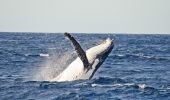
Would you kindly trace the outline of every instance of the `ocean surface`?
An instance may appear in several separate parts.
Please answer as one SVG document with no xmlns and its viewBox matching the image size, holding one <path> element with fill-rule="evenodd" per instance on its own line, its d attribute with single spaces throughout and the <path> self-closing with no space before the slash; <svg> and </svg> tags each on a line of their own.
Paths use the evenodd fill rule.
<svg viewBox="0 0 170 100">
<path fill-rule="evenodd" d="M 70 99 L 71 100 L 170 100 L 170 35 L 140 35 L 118 34 L 72 34 L 79 42 L 85 50 L 98 44 L 108 37 L 113 38 L 115 46 L 114 48 L 106 60 L 102 65 L 97 71 L 94 76 L 91 80 L 81 80 L 69 82 L 49 82 L 50 79 L 57 76 L 71 62 L 77 57 L 75 52 L 69 40 L 65 38 L 63 34 L 59 33 L 5 33 L 1 32 L 0 35 L 0 100 L 66 100 Z"/>
</svg>

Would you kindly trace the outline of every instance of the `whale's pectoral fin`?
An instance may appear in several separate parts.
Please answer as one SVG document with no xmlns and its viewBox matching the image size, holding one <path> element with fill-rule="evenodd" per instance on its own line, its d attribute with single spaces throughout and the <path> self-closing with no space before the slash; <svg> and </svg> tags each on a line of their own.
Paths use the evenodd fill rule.
<svg viewBox="0 0 170 100">
<path fill-rule="evenodd" d="M 66 32 L 65 31 L 64 35 L 69 38 L 72 43 L 74 46 L 79 58 L 82 60 L 84 67 L 84 68 L 88 69 L 91 68 L 89 63 L 85 52 L 81 47 L 79 43 L 74 39 L 75 38 L 68 33 Z"/>
</svg>

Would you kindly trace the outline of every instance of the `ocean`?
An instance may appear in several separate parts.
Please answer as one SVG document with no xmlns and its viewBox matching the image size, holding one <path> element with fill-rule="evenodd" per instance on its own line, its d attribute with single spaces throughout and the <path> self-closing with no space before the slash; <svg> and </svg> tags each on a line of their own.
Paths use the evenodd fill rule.
<svg viewBox="0 0 170 100">
<path fill-rule="evenodd" d="M 170 100 L 170 35 L 161 35 L 157 34 L 153 35 L 139 34 L 134 35 L 130 34 L 81 34 L 83 33 L 72 34 L 79 42 L 83 48 L 85 50 L 98 44 L 108 37 L 113 38 L 115 47 L 104 62 L 97 71 L 92 79 L 88 80 L 80 80 L 69 82 L 49 82 L 50 79 L 56 76 L 66 68 L 77 56 L 69 40 L 65 38 L 63 34 L 59 33 L 19 33 L 1 32 L 0 35 L 0 100 L 69 100 L 137 100 Z"/>
</svg>

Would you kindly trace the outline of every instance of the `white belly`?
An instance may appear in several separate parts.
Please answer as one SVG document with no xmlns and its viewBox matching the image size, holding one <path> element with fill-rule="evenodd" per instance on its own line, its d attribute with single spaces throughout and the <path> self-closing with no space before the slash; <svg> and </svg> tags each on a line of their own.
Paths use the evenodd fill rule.
<svg viewBox="0 0 170 100">
<path fill-rule="evenodd" d="M 50 81 L 59 81 L 57 82 L 66 81 L 71 81 L 75 80 L 80 79 L 82 75 L 84 72 L 84 67 L 82 61 L 78 58 L 76 58 L 62 73 L 60 75 Z"/>
</svg>

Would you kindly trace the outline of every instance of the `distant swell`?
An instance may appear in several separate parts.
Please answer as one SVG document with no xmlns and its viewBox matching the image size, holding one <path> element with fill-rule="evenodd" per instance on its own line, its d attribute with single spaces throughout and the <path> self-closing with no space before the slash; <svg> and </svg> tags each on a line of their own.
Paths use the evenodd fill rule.
<svg viewBox="0 0 170 100">
<path fill-rule="evenodd" d="M 117 59 L 128 59 L 129 58 L 134 59 L 138 58 L 139 59 L 152 60 L 158 60 L 165 61 L 163 60 L 167 61 L 170 61 L 170 57 L 166 58 L 159 57 L 153 56 L 147 56 L 143 54 L 126 54 L 124 55 L 114 55 L 113 57 Z"/>
</svg>

